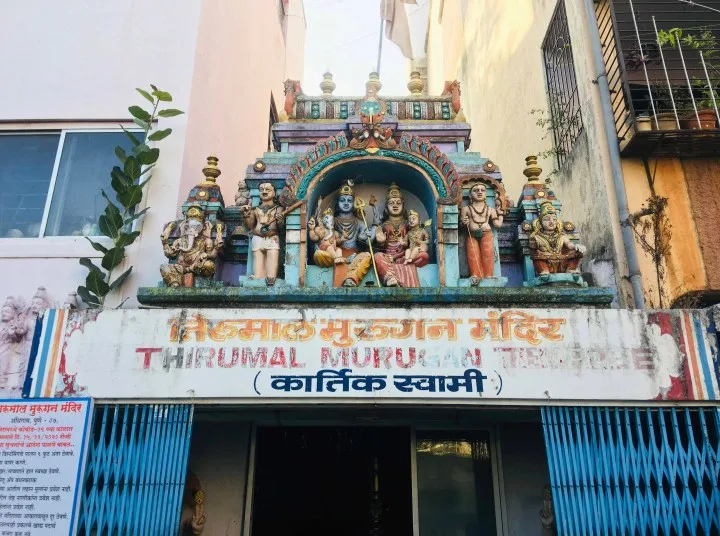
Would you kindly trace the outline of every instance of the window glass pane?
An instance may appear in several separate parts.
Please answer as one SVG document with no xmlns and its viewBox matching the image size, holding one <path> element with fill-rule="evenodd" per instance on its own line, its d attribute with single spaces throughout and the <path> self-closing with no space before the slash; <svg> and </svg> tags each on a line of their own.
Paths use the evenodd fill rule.
<svg viewBox="0 0 720 536">
<path fill-rule="evenodd" d="M 418 508 L 421 536 L 477 536 L 496 535 L 495 511 L 492 472 L 488 432 L 479 431 L 465 434 L 446 433 L 442 432 L 433 433 L 417 432 L 417 466 Z"/>
<path fill-rule="evenodd" d="M 0 135 L 0 237 L 38 237 L 60 136 L 59 132 L 48 134 L 34 134 Z"/>
<path fill-rule="evenodd" d="M 129 153 L 132 145 L 123 132 L 68 132 L 65 137 L 45 235 L 50 236 L 95 236 L 100 234 L 96 224 L 106 205 L 101 193 L 103 189 L 114 201 L 110 173 L 112 167 L 119 164 L 113 148 L 120 145 Z"/>
</svg>

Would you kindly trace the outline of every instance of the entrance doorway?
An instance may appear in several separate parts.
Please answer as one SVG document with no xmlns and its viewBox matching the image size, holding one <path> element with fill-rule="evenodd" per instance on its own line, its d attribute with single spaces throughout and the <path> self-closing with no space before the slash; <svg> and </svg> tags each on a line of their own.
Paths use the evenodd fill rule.
<svg viewBox="0 0 720 536">
<path fill-rule="evenodd" d="M 401 427 L 260 427 L 257 434 L 255 473 L 252 512 L 252 536 L 303 536 L 391 534 L 395 536 L 412 536 L 412 491 L 410 439 L 410 428 Z"/>
</svg>

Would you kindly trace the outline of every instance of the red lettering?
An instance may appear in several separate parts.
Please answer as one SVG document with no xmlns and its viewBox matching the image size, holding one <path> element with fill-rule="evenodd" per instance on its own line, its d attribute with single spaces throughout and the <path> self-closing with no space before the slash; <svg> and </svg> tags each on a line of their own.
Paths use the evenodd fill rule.
<svg viewBox="0 0 720 536">
<path fill-rule="evenodd" d="M 373 359 L 375 368 L 381 368 L 381 362 L 384 363 L 386 369 L 391 369 L 390 361 L 393 356 L 392 347 L 383 347 L 377 348 L 377 347 L 373 349 Z"/>
<path fill-rule="evenodd" d="M 408 349 L 407 363 L 403 358 L 403 352 L 401 348 L 396 348 L 396 359 L 397 365 L 401 368 L 411 368 L 415 365 L 416 361 L 416 351 L 414 347 Z"/>
<path fill-rule="evenodd" d="M 240 358 L 240 352 L 238 347 L 233 347 L 231 351 L 231 358 L 229 362 L 226 362 L 226 350 L 223 348 L 219 349 L 218 354 L 218 366 L 225 368 L 231 368 L 237 366 Z"/>
<path fill-rule="evenodd" d="M 482 365 L 481 348 L 475 348 L 473 349 L 465 349 L 465 358 L 464 360 L 465 364 L 470 363 L 470 366 L 477 367 L 481 367 Z"/>
<path fill-rule="evenodd" d="M 143 369 L 148 370 L 150 367 L 151 357 L 153 353 L 158 353 L 162 352 L 162 348 L 149 348 L 141 347 L 136 349 L 136 353 L 143 353 Z"/>
<path fill-rule="evenodd" d="M 284 349 L 281 347 L 276 347 L 274 350 L 269 363 L 270 367 L 276 367 L 274 366 L 280 367 L 287 368 L 287 363 Z"/>
<path fill-rule="evenodd" d="M 352 362 L 354 367 L 361 368 L 367 367 L 370 363 L 371 359 L 371 352 L 370 348 L 364 348 L 362 353 L 363 359 L 361 362 L 360 357 L 360 353 L 355 348 L 352 357 Z"/>
<path fill-rule="evenodd" d="M 305 368 L 306 365 L 303 363 L 298 363 L 296 360 L 296 348 L 291 346 L 290 351 L 290 368 Z"/>
<path fill-rule="evenodd" d="M 267 357 L 268 351 L 267 347 L 258 347 L 256 352 L 252 352 L 252 348 L 246 347 L 242 349 L 241 363 L 244 368 L 248 366 L 251 368 L 258 367 L 267 367 Z"/>
</svg>

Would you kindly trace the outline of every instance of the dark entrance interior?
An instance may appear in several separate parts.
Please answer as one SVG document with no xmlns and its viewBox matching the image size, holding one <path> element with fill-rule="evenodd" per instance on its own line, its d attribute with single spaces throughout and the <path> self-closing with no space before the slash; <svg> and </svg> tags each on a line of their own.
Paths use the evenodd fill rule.
<svg viewBox="0 0 720 536">
<path fill-rule="evenodd" d="M 258 429 L 252 517 L 252 536 L 320 536 L 341 534 L 346 536 L 380 534 L 403 536 L 412 536 L 412 511 L 410 457 L 410 430 L 406 428 L 362 427 L 269 427 Z"/>
</svg>

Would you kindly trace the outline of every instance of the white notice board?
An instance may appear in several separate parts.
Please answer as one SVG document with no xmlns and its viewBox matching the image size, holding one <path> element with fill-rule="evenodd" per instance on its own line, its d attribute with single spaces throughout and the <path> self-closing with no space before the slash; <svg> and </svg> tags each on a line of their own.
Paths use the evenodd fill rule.
<svg viewBox="0 0 720 536">
<path fill-rule="evenodd" d="M 91 421 L 92 399 L 30 399 L 26 400 L 0 400 L 0 536 L 43 536 L 74 535 L 87 449 L 88 429 Z"/>
</svg>

